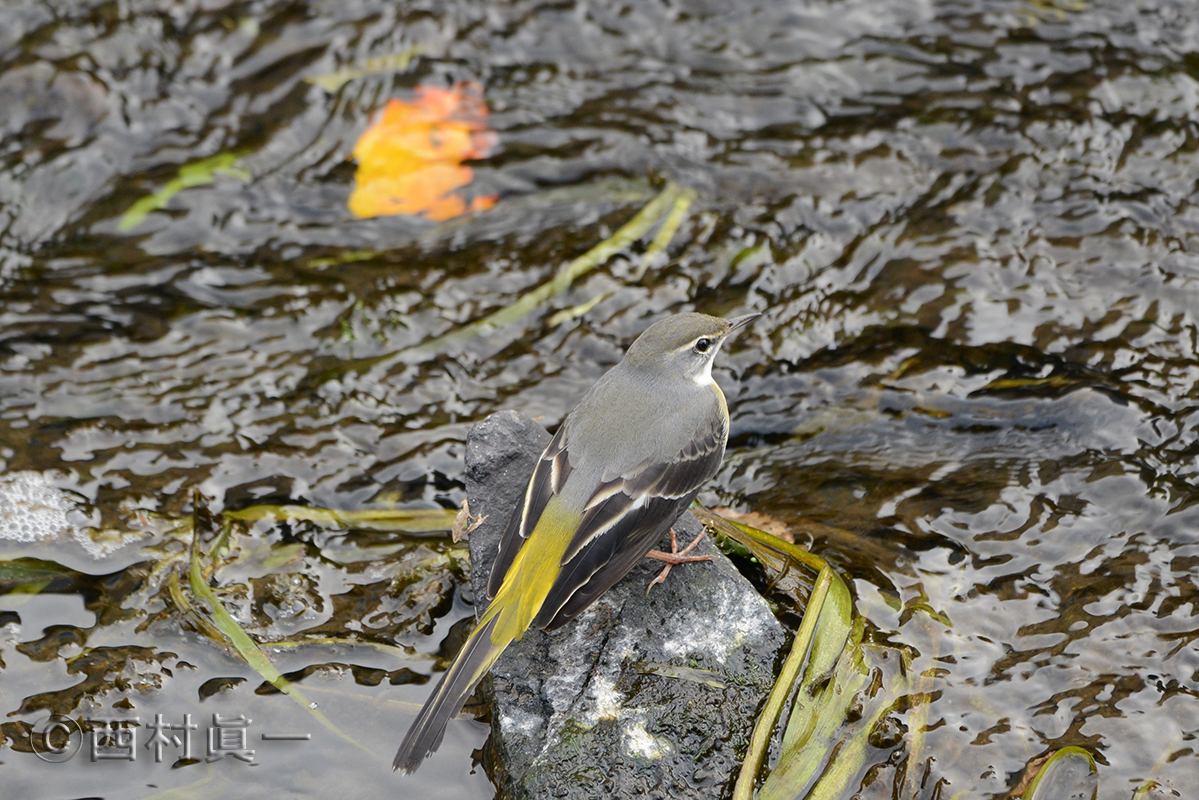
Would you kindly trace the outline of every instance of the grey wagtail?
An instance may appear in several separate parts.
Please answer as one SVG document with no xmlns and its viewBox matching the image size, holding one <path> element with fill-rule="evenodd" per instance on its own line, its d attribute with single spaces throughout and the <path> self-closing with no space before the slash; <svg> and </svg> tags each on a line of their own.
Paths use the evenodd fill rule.
<svg viewBox="0 0 1199 800">
<path fill-rule="evenodd" d="M 393 763 L 394 769 L 410 774 L 440 745 L 448 719 L 457 714 L 476 685 L 509 644 L 520 639 L 531 626 L 553 631 L 573 619 L 638 563 L 680 516 L 719 467 L 727 441 L 730 420 L 724 395 L 711 376 L 712 363 L 724 340 L 759 314 L 722 319 L 697 313 L 681 313 L 650 326 L 632 344 L 621 362 L 601 377 L 572 410 L 542 454 L 529 481 L 522 506 L 514 511 L 501 541 L 487 589 L 490 604 L 404 738 Z M 695 542 L 681 553 L 654 555 L 670 564 L 701 559 L 685 556 Z"/>
</svg>

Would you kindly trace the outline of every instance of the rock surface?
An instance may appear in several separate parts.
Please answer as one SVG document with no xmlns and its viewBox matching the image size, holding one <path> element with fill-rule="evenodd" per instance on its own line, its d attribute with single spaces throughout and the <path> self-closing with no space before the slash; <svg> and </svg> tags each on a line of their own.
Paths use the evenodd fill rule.
<svg viewBox="0 0 1199 800">
<path fill-rule="evenodd" d="M 713 798 L 729 793 L 759 709 L 769 691 L 784 632 L 760 596 L 707 539 L 694 552 L 717 555 L 717 560 L 681 565 L 646 597 L 646 588 L 662 563 L 644 560 L 578 618 L 553 634 L 533 629 L 508 649 L 492 669 L 492 776 L 504 798 L 590 797 Z M 474 586 L 484 588 L 508 517 L 521 499 L 534 465 L 550 437 L 538 424 L 512 411 L 491 415 L 469 431 L 466 456 L 467 490 L 471 511 L 487 518 L 470 536 Z M 676 526 L 681 548 L 701 529 L 698 521 L 688 512 Z M 477 608 L 482 611 L 486 598 L 478 590 Z M 669 550 L 668 538 L 659 547 Z"/>
</svg>

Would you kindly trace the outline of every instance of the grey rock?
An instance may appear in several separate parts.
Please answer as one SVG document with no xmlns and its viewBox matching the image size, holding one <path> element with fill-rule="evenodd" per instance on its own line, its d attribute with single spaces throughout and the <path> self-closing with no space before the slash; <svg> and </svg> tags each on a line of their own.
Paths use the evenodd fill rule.
<svg viewBox="0 0 1199 800">
<path fill-rule="evenodd" d="M 785 634 L 764 600 L 707 538 L 694 552 L 717 555 L 716 560 L 676 566 L 666 581 L 646 595 L 646 588 L 662 564 L 645 560 L 574 621 L 552 634 L 533 629 L 504 653 L 491 672 L 492 725 L 490 770 L 503 798 L 590 797 L 711 798 L 729 794 L 759 709 L 769 691 Z M 538 424 L 514 412 L 498 412 L 474 426 L 468 434 L 466 457 L 467 494 L 472 512 L 487 517 L 469 537 L 478 611 L 486 605 L 483 591 L 509 515 L 521 500 L 534 464 L 551 437 Z M 689 512 L 675 525 L 681 548 L 702 529 Z M 669 550 L 668 536 L 659 547 Z"/>
</svg>

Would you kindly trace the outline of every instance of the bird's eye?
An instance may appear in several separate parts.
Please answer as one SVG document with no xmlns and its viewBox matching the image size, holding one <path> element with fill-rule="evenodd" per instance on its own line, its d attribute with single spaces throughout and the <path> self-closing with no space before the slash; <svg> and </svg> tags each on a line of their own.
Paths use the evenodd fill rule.
<svg viewBox="0 0 1199 800">
<path fill-rule="evenodd" d="M 694 349 L 700 353 L 706 353 L 711 346 L 711 340 L 706 337 L 701 337 L 695 342 Z"/>
</svg>

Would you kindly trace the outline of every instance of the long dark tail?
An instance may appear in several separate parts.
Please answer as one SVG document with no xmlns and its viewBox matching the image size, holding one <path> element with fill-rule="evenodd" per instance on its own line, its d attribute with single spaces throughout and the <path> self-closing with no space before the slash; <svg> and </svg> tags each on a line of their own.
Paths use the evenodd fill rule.
<svg viewBox="0 0 1199 800">
<path fill-rule="evenodd" d="M 559 496 L 554 496 L 547 504 L 534 530 L 516 555 L 495 598 L 483 613 L 477 626 L 408 731 L 393 763 L 393 768 L 407 774 L 412 773 L 441 743 L 447 721 L 459 711 L 469 694 L 510 643 L 522 637 L 538 613 L 560 570 L 561 559 L 579 523 L 580 515 L 565 511 Z"/>
<path fill-rule="evenodd" d="M 479 625 L 470 636 L 409 729 L 393 761 L 393 768 L 406 775 L 414 772 L 428 756 L 440 746 L 448 720 L 460 711 L 467 698 L 487 671 L 511 641 L 502 639 L 498 644 L 492 641 L 492 632 L 499 616 L 493 614 Z"/>
</svg>

